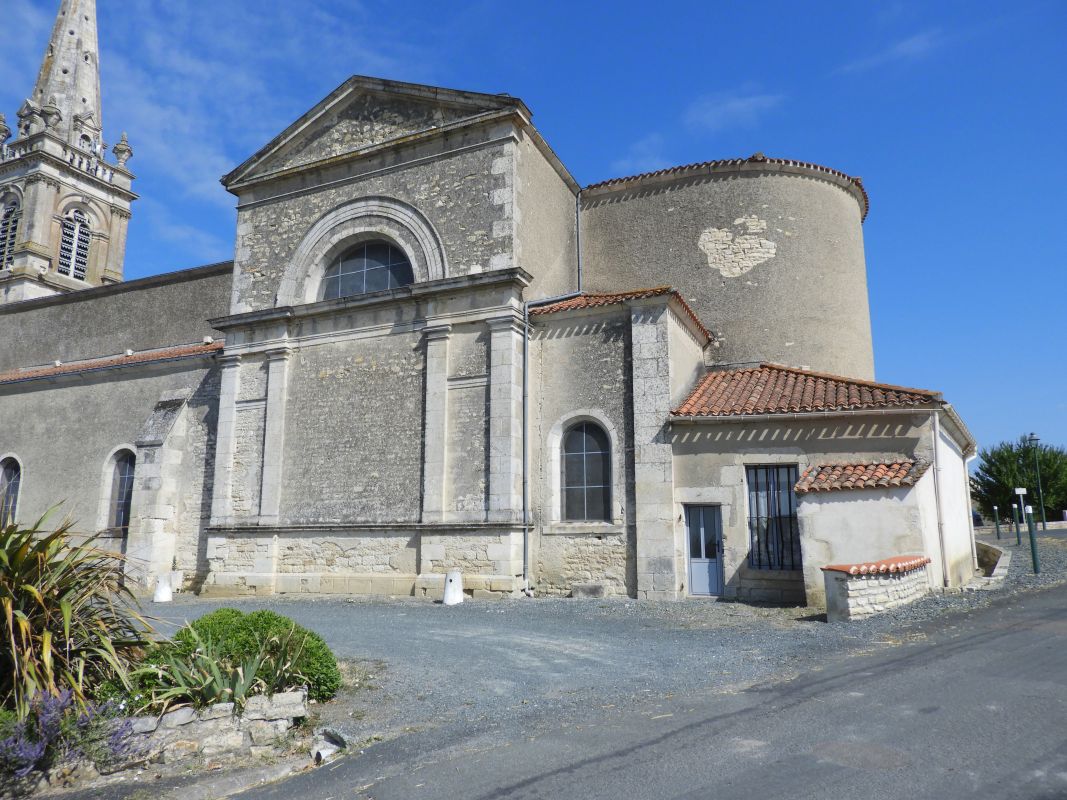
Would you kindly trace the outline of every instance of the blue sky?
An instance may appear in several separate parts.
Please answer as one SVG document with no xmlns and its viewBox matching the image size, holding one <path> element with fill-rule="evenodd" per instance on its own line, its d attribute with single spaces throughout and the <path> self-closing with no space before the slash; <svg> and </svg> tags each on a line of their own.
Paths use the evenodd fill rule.
<svg viewBox="0 0 1067 800">
<path fill-rule="evenodd" d="M 158 0 L 99 0 L 106 137 L 129 131 L 140 196 L 131 225 L 126 276 L 136 277 L 232 258 L 234 203 L 217 180 L 353 73 L 521 96 L 534 111 L 534 122 L 581 183 L 682 163 L 763 153 L 821 163 L 862 177 L 873 201 L 865 232 L 878 379 L 942 390 L 985 445 L 1035 429 L 1045 441 L 1067 446 L 1067 369 L 1062 320 L 1067 311 L 1064 136 L 1067 129 L 1067 2 L 773 2 L 563 3 L 230 0 L 165 3 Z M 32 86 L 59 0 L 4 0 L 5 24 L 0 32 L 0 108 L 10 119 Z"/>
</svg>

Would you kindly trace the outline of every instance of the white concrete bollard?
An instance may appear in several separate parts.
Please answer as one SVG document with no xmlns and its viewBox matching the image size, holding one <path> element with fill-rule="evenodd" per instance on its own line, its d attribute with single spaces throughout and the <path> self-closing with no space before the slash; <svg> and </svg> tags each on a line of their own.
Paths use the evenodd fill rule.
<svg viewBox="0 0 1067 800">
<path fill-rule="evenodd" d="M 171 602 L 173 598 L 173 594 L 170 581 L 171 577 L 169 573 L 158 575 L 154 594 L 153 601 L 157 603 L 164 603 Z"/>
<path fill-rule="evenodd" d="M 459 570 L 454 570 L 446 573 L 443 601 L 444 605 L 449 606 L 462 603 L 464 599 L 463 592 L 462 575 Z"/>
</svg>

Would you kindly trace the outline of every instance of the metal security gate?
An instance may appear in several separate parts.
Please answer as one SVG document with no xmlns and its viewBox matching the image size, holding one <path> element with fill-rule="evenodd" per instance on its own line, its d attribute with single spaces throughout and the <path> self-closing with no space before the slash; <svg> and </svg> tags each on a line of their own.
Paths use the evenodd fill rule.
<svg viewBox="0 0 1067 800">
<path fill-rule="evenodd" d="M 687 505 L 685 509 L 688 538 L 689 562 L 689 591 L 691 595 L 706 596 L 716 596 L 722 593 L 723 578 L 721 557 L 722 553 L 722 519 L 720 507 L 711 505 Z"/>
</svg>

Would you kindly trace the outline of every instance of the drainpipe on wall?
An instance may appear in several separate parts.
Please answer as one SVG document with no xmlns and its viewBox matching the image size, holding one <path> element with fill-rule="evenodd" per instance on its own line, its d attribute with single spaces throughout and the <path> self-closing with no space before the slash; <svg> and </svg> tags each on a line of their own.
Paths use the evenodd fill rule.
<svg viewBox="0 0 1067 800">
<path fill-rule="evenodd" d="M 530 492 L 528 439 L 529 427 L 529 313 L 531 308 L 559 302 L 580 296 L 583 292 L 583 267 L 581 245 L 581 226 L 580 217 L 582 188 L 576 194 L 575 205 L 577 291 L 534 301 L 525 301 L 523 305 L 523 348 L 522 371 L 522 514 L 523 536 L 523 592 L 528 597 L 532 596 L 530 585 Z"/>
<path fill-rule="evenodd" d="M 933 434 L 933 459 L 935 502 L 940 553 L 941 557 L 943 584 L 946 589 L 950 585 L 945 545 L 941 484 L 941 468 L 939 456 L 940 424 L 938 410 L 931 411 Z"/>
</svg>

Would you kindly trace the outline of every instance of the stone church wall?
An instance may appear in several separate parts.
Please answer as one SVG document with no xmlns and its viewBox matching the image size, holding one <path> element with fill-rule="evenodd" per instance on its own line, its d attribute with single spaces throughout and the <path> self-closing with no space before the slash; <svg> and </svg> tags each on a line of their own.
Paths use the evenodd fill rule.
<svg viewBox="0 0 1067 800">
<path fill-rule="evenodd" d="M 233 265 L 221 264 L 13 304 L 0 304 L 0 371 L 47 364 L 57 360 L 65 362 L 123 353 L 127 349 L 144 350 L 198 342 L 206 336 L 219 336 L 206 320 L 227 312 Z"/>
<path fill-rule="evenodd" d="M 602 310 L 588 316 L 547 317 L 537 320 L 531 345 L 532 381 L 531 432 L 535 445 L 531 462 L 532 503 L 535 527 L 532 545 L 535 590 L 543 594 L 568 594 L 577 583 L 602 583 L 609 593 L 632 596 L 636 590 L 636 532 L 633 525 L 633 469 L 629 310 L 624 307 L 606 314 Z M 586 418 L 607 428 L 613 440 L 612 479 L 612 524 L 561 522 L 560 464 L 553 454 L 559 452 L 563 432 L 573 423 Z"/>
<path fill-rule="evenodd" d="M 535 277 L 525 297 L 532 300 L 558 295 L 577 290 L 576 218 L 575 191 L 568 184 L 528 135 L 524 135 L 516 148 L 516 191 L 515 195 L 516 247 L 516 264 Z"/>
<path fill-rule="evenodd" d="M 860 207 L 855 196 L 839 186 L 815 176 L 759 171 L 747 163 L 746 170 L 682 177 L 663 176 L 585 191 L 582 198 L 582 238 L 586 290 L 611 292 L 668 283 L 678 289 L 717 338 L 708 356 L 715 364 L 768 361 L 872 380 L 874 371 Z"/>
<path fill-rule="evenodd" d="M 424 215 L 439 235 L 450 275 L 464 275 L 513 266 L 514 142 L 508 139 L 479 144 L 486 136 L 472 133 L 445 138 L 436 145 L 431 159 L 397 164 L 397 155 L 360 161 L 357 165 L 309 171 L 300 175 L 299 185 L 269 184 L 242 201 L 237 230 L 237 261 L 232 309 L 233 313 L 274 307 L 286 268 L 309 230 L 325 214 L 360 198 L 384 196 L 408 204 Z M 449 152 L 449 147 L 471 146 L 459 152 Z"/>
<path fill-rule="evenodd" d="M 418 521 L 420 516 L 423 401 L 423 356 L 419 334 L 408 333 L 304 347 L 292 355 L 286 423 L 285 466 L 280 517 L 292 523 L 351 522 L 365 523 Z"/>
<path fill-rule="evenodd" d="M 68 515 L 79 532 L 92 533 L 107 525 L 111 484 L 110 457 L 119 446 L 128 446 L 138 454 L 131 534 L 139 531 L 148 514 L 159 516 L 158 525 L 175 539 L 178 566 L 190 576 L 203 572 L 202 532 L 207 520 L 212 470 L 218 391 L 217 371 L 198 361 L 110 371 L 53 381 L 37 381 L 0 387 L 0 454 L 17 456 L 23 468 L 18 515 L 19 523 L 30 524 L 52 507 L 59 506 L 53 523 Z M 177 393 L 189 396 L 183 408 L 182 443 L 178 449 L 162 446 L 170 470 L 167 487 L 158 486 L 155 473 L 160 465 L 147 463 L 137 445 L 140 433 L 160 398 Z M 138 501 L 160 488 L 167 490 L 166 515 L 159 515 L 157 508 L 144 508 Z"/>
</svg>

